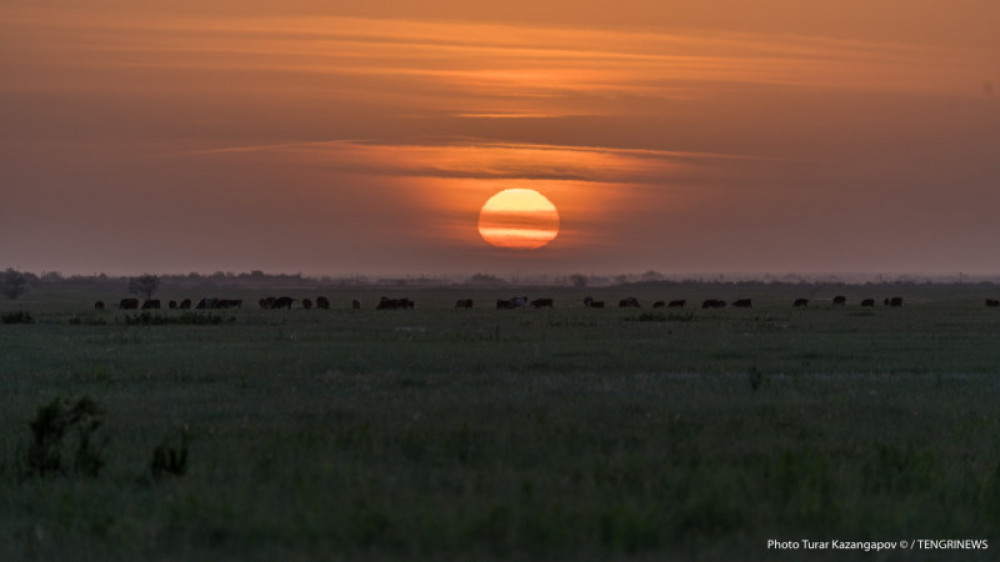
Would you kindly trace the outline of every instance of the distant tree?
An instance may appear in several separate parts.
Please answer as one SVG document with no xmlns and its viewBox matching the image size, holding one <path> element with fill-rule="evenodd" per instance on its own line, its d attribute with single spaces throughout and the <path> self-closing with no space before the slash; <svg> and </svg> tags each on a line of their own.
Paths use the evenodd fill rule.
<svg viewBox="0 0 1000 562">
<path fill-rule="evenodd" d="M 129 293 L 139 296 L 145 299 L 150 299 L 157 290 L 161 281 L 158 276 L 150 274 L 143 274 L 138 277 L 130 278 L 128 288 Z"/>
<path fill-rule="evenodd" d="M 646 282 L 653 282 L 660 281 L 664 280 L 664 276 L 660 273 L 654 270 L 649 270 L 642 274 L 641 279 Z"/>
<path fill-rule="evenodd" d="M 27 291 L 28 287 L 28 277 L 23 273 L 8 267 L 2 277 L 2 284 L 0 284 L 0 291 L 10 299 L 16 299 Z"/>
<path fill-rule="evenodd" d="M 588 279 L 585 275 L 577 273 L 569 276 L 570 283 L 573 287 L 582 288 L 586 287 L 588 284 Z"/>
<path fill-rule="evenodd" d="M 499 278 L 494 275 L 481 273 L 476 273 L 471 276 L 467 282 L 467 285 L 478 286 L 499 286 L 508 285 L 505 281 Z"/>
</svg>

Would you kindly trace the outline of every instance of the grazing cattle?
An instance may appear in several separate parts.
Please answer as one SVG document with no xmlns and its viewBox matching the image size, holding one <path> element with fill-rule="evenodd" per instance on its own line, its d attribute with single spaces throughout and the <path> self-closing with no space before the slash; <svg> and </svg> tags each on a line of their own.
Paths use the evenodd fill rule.
<svg viewBox="0 0 1000 562">
<path fill-rule="evenodd" d="M 519 296 L 508 299 L 497 299 L 497 309 L 512 309 L 525 307 L 528 303 L 527 297 L 523 296 Z"/>
<path fill-rule="evenodd" d="M 796 298 L 793 303 L 793 307 L 798 308 L 803 307 L 807 307 L 809 302 L 809 299 L 805 298 Z"/>
<path fill-rule="evenodd" d="M 986 298 L 985 301 L 985 305 L 988 307 L 1000 307 L 1000 300 L 991 298 Z"/>
<path fill-rule="evenodd" d="M 158 299 L 146 299 L 141 306 L 141 310 L 160 309 L 161 307 L 161 301 Z"/>
<path fill-rule="evenodd" d="M 291 309 L 292 305 L 296 299 L 287 296 L 283 296 L 274 299 L 274 303 L 272 308 L 277 309 L 284 308 Z"/>
<path fill-rule="evenodd" d="M 126 298 L 120 300 L 119 308 L 125 310 L 134 310 L 139 308 L 139 300 L 136 298 Z"/>
<path fill-rule="evenodd" d="M 641 306 L 638 300 L 634 297 L 629 297 L 620 300 L 618 304 L 619 308 L 640 308 Z"/>
<path fill-rule="evenodd" d="M 329 300 L 325 297 L 319 296 L 316 300 L 316 305 L 317 309 L 323 309 L 325 310 L 330 308 L 330 304 Z"/>
<path fill-rule="evenodd" d="M 99 300 L 95 302 L 94 307 L 96 311 L 101 311 L 105 310 L 105 302 Z"/>
<path fill-rule="evenodd" d="M 666 305 L 665 301 L 657 301 L 651 306 L 654 308 L 662 308 L 666 306 Z"/>
<path fill-rule="evenodd" d="M 866 298 L 861 301 L 861 306 L 864 307 L 874 307 L 875 305 L 875 299 L 873 298 Z"/>
<path fill-rule="evenodd" d="M 171 310 L 175 310 L 177 308 L 178 304 L 176 300 L 170 300 L 168 304 L 168 308 Z"/>
<path fill-rule="evenodd" d="M 595 301 L 592 297 L 588 296 L 583 299 L 584 307 L 591 308 L 604 308 L 605 306 L 604 301 Z"/>
<path fill-rule="evenodd" d="M 303 300 L 302 298 L 302 305 L 304 309 L 309 310 L 311 309 L 313 304 L 312 300 L 308 298 L 304 298 Z"/>
<path fill-rule="evenodd" d="M 275 301 L 275 297 L 267 297 L 259 299 L 258 303 L 260 308 L 265 310 L 274 308 Z"/>
<path fill-rule="evenodd" d="M 181 301 L 179 305 L 179 309 L 185 310 L 190 309 L 192 305 L 192 301 L 189 299 L 185 299 Z"/>
<path fill-rule="evenodd" d="M 352 301 L 352 310 L 360 310 L 361 308 L 361 303 L 359 300 L 355 299 L 353 300 Z"/>
<path fill-rule="evenodd" d="M 752 301 L 748 297 L 744 299 L 740 299 L 733 302 L 732 305 L 733 307 L 742 308 L 752 308 Z"/>
<path fill-rule="evenodd" d="M 678 299 L 676 300 L 672 300 L 667 304 L 668 308 L 682 308 L 686 306 L 686 299 Z"/>
<path fill-rule="evenodd" d="M 215 304 L 214 308 L 222 309 L 235 308 L 242 308 L 243 299 L 215 299 Z"/>
<path fill-rule="evenodd" d="M 883 305 L 885 306 L 889 306 L 890 302 L 890 298 L 887 297 L 883 299 Z"/>
<path fill-rule="evenodd" d="M 466 299 L 458 299 L 455 304 L 455 308 L 462 309 L 473 309 L 473 299 L 468 298 Z"/>
<path fill-rule="evenodd" d="M 407 298 L 401 298 L 395 299 L 382 296 L 376 308 L 378 310 L 384 310 L 388 309 L 392 310 L 397 309 L 410 309 L 414 308 L 415 302 Z"/>
<path fill-rule="evenodd" d="M 544 308 L 542 307 L 553 308 L 554 306 L 554 300 L 551 298 L 539 298 L 531 301 L 530 304 L 533 308 Z"/>
<path fill-rule="evenodd" d="M 219 308 L 220 299 L 214 298 L 203 298 L 196 304 L 195 308 L 199 310 L 210 309 L 214 309 Z"/>
<path fill-rule="evenodd" d="M 708 309 L 723 308 L 726 306 L 726 302 L 722 300 L 716 299 L 707 299 L 702 302 L 701 309 Z"/>
<path fill-rule="evenodd" d="M 836 307 L 837 306 L 846 306 L 846 296 L 839 295 L 834 297 L 832 302 L 832 306 Z"/>
<path fill-rule="evenodd" d="M 893 308 L 900 307 L 901 307 L 903 303 L 903 299 L 904 298 L 896 296 L 898 297 L 892 297 L 889 301 L 889 306 Z"/>
</svg>

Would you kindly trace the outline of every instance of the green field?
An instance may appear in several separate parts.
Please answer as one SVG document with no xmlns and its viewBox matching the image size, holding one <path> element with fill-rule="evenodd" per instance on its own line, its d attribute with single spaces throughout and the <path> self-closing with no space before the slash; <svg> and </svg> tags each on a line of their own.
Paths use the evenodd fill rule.
<svg viewBox="0 0 1000 562">
<path fill-rule="evenodd" d="M 1000 542 L 1000 309 L 985 308 L 982 299 L 1000 295 L 993 285 L 847 286 L 740 284 L 673 284 L 589 289 L 245 290 L 217 294 L 249 301 L 245 309 L 209 312 L 219 323 L 165 309 L 145 318 L 115 310 L 93 312 L 95 298 L 113 302 L 126 295 L 36 290 L 0 305 L 0 314 L 29 311 L 33 323 L 0 324 L 0 560 L 617 560 L 898 560 L 995 559 L 988 552 L 775 552 L 766 549 L 766 540 L 847 540 L 988 539 L 994 555 Z M 105 408 L 98 452 L 104 463 L 98 474 L 35 474 L 27 461 L 37 409 L 57 398 L 90 397 Z M 183 429 L 191 435 L 185 474 L 152 477 L 153 449 Z M 257 310 L 256 299 L 269 294 L 331 298 L 332 310 Z M 495 311 L 495 299 L 519 294 L 556 299 L 553 309 Z M 703 311 L 696 306 L 703 298 L 753 298 L 754 308 Z M 381 294 L 415 299 L 415 310 L 375 311 L 373 305 Z M 686 309 L 650 309 L 651 301 L 687 298 Z M 641 310 L 621 310 L 613 304 L 631 294 L 645 304 Z M 609 301 L 607 310 L 583 308 L 584 295 Z M 62 450 L 70 466 L 77 437 L 71 431 Z M 883 296 L 904 296 L 903 308 L 882 307 Z M 475 298 L 474 310 L 453 310 L 456 298 Z M 200 298 L 161 289 L 159 299 Z M 797 296 L 814 299 L 806 309 L 791 308 Z M 847 307 L 830 306 L 834 294 L 848 295 Z M 864 296 L 879 300 L 874 309 L 857 306 Z M 353 298 L 363 300 L 363 310 L 349 309 Z"/>
</svg>

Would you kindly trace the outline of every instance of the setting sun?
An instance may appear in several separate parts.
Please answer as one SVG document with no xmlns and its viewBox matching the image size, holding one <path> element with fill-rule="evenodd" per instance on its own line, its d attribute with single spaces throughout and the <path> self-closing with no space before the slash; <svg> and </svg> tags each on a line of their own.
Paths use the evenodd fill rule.
<svg viewBox="0 0 1000 562">
<path fill-rule="evenodd" d="M 478 227 L 480 234 L 484 240 L 495 247 L 514 249 L 535 249 L 543 247 L 557 237 L 559 230 L 559 217 L 556 207 L 544 196 L 536 191 L 528 189 L 507 189 L 496 194 L 485 203 L 480 212 Z"/>
</svg>

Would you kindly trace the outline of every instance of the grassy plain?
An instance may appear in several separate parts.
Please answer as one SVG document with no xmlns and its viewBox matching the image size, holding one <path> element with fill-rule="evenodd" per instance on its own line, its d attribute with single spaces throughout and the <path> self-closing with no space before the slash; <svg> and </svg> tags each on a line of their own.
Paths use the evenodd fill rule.
<svg viewBox="0 0 1000 562">
<path fill-rule="evenodd" d="M 766 540 L 839 540 L 988 539 L 1000 549 L 1000 311 L 982 306 L 999 288 L 983 285 L 832 286 L 692 284 L 591 289 L 469 290 L 462 289 L 259 291 L 217 295 L 255 300 L 267 294 L 331 298 L 332 310 L 217 311 L 225 320 L 215 325 L 127 325 L 125 312 L 93 312 L 93 300 L 117 301 L 120 295 L 36 291 L 0 305 L 0 312 L 29 310 L 35 323 L 0 325 L 0 560 L 430 560 L 511 559 L 564 560 L 951 559 L 956 552 L 815 553 L 767 551 Z M 54 398 L 86 396 L 106 406 L 106 465 L 98 476 L 28 476 L 24 463 L 36 409 Z M 182 477 L 150 478 L 152 451 L 165 437 L 186 425 L 192 436 L 188 470 Z M 556 309 L 496 311 L 491 303 L 516 294 L 555 298 Z M 755 308 L 702 311 L 695 304 L 706 298 L 753 298 Z M 380 294 L 414 298 L 416 310 L 376 311 L 372 306 Z M 684 310 L 649 309 L 653 300 L 688 298 Z M 613 308 L 618 299 L 634 294 L 646 306 L 639 311 Z M 613 306 L 604 310 L 584 309 L 580 300 L 588 294 Z M 881 298 L 898 294 L 907 299 L 900 310 L 881 306 Z M 473 311 L 450 308 L 463 296 L 476 299 Z M 830 307 L 833 294 L 848 295 L 847 307 Z M 805 310 L 790 307 L 799 296 L 815 299 Z M 857 306 L 864 296 L 879 299 L 873 310 Z M 201 297 L 162 291 L 161 299 Z M 361 298 L 366 308 L 351 311 L 352 298 Z"/>
</svg>

